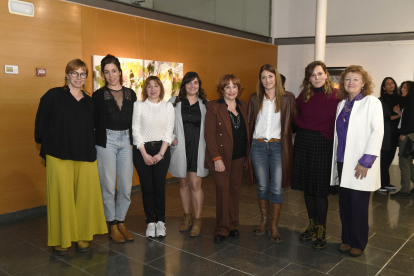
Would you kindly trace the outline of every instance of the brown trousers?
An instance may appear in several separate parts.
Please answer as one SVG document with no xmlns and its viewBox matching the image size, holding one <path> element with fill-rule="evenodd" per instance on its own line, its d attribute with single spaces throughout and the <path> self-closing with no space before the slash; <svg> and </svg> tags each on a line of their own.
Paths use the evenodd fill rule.
<svg viewBox="0 0 414 276">
<path fill-rule="evenodd" d="M 239 203 L 241 182 L 243 175 L 243 169 L 245 157 L 231 161 L 230 176 L 223 172 L 215 172 L 214 175 L 216 187 L 216 217 L 217 225 L 214 233 L 218 235 L 228 236 L 230 231 L 235 230 L 239 222 Z"/>
</svg>

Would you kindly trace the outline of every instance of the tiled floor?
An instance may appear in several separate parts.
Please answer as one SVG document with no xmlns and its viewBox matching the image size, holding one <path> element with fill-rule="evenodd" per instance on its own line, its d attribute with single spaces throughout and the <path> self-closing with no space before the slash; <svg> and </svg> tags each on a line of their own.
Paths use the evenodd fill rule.
<svg viewBox="0 0 414 276">
<path fill-rule="evenodd" d="M 305 204 L 302 193 L 294 190 L 285 189 L 283 209 L 279 224 L 283 242 L 278 245 L 271 242 L 268 236 L 253 236 L 252 231 L 260 220 L 255 187 L 249 187 L 244 179 L 240 204 L 240 239 L 228 238 L 221 244 L 215 244 L 213 240 L 215 223 L 215 190 L 212 176 L 203 179 L 205 198 L 203 214 L 202 236 L 190 238 L 188 232 L 182 233 L 178 231 L 182 215 L 178 182 L 167 184 L 167 238 L 150 240 L 144 237 L 146 227 L 140 192 L 135 192 L 132 197 L 132 203 L 126 221 L 127 226 L 135 235 L 135 241 L 117 244 L 109 240 L 106 235 L 96 236 L 88 253 L 77 253 L 74 245 L 70 249 L 68 255 L 60 258 L 52 255 L 52 250 L 47 247 L 47 221 L 44 213 L 18 220 L 0 223 L 0 276 L 7 275 L 179 275 L 362 275 L 414 275 L 414 196 L 410 199 L 391 200 L 387 194 L 373 193 L 370 204 L 370 239 L 364 255 L 358 258 L 353 258 L 337 251 L 340 244 L 341 228 L 338 210 L 338 196 L 329 197 L 329 210 L 327 227 L 328 247 L 321 251 L 313 250 L 311 242 L 304 243 L 299 242 L 298 235 L 307 225 Z M 399 171 L 397 166 L 392 166 L 393 185 L 399 183 Z"/>
</svg>

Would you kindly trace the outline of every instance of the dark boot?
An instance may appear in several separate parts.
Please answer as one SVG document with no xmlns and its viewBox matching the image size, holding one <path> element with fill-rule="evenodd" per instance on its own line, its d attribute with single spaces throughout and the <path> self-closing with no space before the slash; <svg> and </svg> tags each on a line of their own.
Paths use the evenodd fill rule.
<svg viewBox="0 0 414 276">
<path fill-rule="evenodd" d="M 326 239 L 326 224 L 321 225 L 320 223 L 318 226 L 317 224 L 317 236 L 313 246 L 316 249 L 322 249 L 326 247 L 327 246 Z"/>
<path fill-rule="evenodd" d="M 317 223 L 316 218 L 309 218 L 309 224 L 306 230 L 302 233 L 301 234 L 299 239 L 301 240 L 299 241 L 309 241 L 313 239 L 317 234 L 317 230 L 316 225 Z"/>
<path fill-rule="evenodd" d="M 269 232 L 271 236 L 271 240 L 276 243 L 281 243 L 282 241 L 282 239 L 278 231 L 278 222 L 280 215 L 282 204 L 273 204 L 272 202 L 271 206 L 270 223 L 269 228 Z"/>
<path fill-rule="evenodd" d="M 269 225 L 269 220 L 268 216 L 269 210 L 269 205 L 267 200 L 263 199 L 259 199 L 259 206 L 261 214 L 261 220 L 260 224 L 254 231 L 254 235 L 258 236 L 264 234 Z"/>
</svg>

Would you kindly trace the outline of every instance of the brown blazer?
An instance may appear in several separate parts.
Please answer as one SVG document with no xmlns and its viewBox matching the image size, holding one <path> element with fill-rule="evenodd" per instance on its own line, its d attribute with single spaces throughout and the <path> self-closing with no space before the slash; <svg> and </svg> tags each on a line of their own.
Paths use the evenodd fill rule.
<svg viewBox="0 0 414 276">
<path fill-rule="evenodd" d="M 207 109 L 205 123 L 205 136 L 206 144 L 205 165 L 210 171 L 215 172 L 215 168 L 213 158 L 221 157 L 225 167 L 225 173 L 229 176 L 232 161 L 233 147 L 233 140 L 232 127 L 227 105 L 224 103 L 218 102 L 221 100 L 215 100 L 213 101 L 208 101 L 206 105 Z M 248 161 L 249 155 L 249 151 L 251 143 L 250 138 L 247 110 L 247 103 L 241 100 L 238 100 L 238 105 L 246 125 L 247 135 L 247 152 L 246 156 Z"/>
<path fill-rule="evenodd" d="M 293 166 L 293 156 L 292 133 L 292 123 L 299 114 L 299 109 L 296 103 L 295 97 L 293 93 L 286 91 L 283 97 L 283 100 L 281 114 L 281 136 L 282 158 L 282 187 L 286 187 L 290 186 L 291 182 L 291 177 Z M 253 134 L 255 130 L 256 122 L 258 111 L 259 105 L 258 107 L 257 92 L 250 95 L 248 107 L 248 111 L 249 131 L 251 136 L 250 140 L 251 142 L 253 138 Z M 250 165 L 250 184 L 256 183 L 255 182 L 253 167 L 251 165 L 251 160 L 249 159 L 248 161 Z"/>
</svg>

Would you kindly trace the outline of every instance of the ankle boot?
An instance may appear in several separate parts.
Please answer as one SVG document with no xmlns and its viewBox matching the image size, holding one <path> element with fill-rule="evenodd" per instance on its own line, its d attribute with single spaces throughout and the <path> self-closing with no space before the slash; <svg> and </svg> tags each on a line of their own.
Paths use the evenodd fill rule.
<svg viewBox="0 0 414 276">
<path fill-rule="evenodd" d="M 282 241 L 282 239 L 279 233 L 278 228 L 278 222 L 280 215 L 282 204 L 273 204 L 272 202 L 271 206 L 270 223 L 269 227 L 269 231 L 271 236 L 271 240 L 276 243 L 281 243 Z"/>
<path fill-rule="evenodd" d="M 316 225 L 317 223 L 316 218 L 309 218 L 309 224 L 307 229 L 302 233 L 301 234 L 299 239 L 301 240 L 299 241 L 309 241 L 313 239 L 317 234 L 317 230 Z"/>
<path fill-rule="evenodd" d="M 199 235 L 201 231 L 201 225 L 202 219 L 201 217 L 199 218 L 194 218 L 193 223 L 192 230 L 191 228 L 190 236 L 194 237 Z"/>
<path fill-rule="evenodd" d="M 317 230 L 318 230 L 316 239 L 313 245 L 314 248 L 317 249 L 322 249 L 326 247 L 327 246 L 326 241 L 326 224 L 320 224 L 318 225 L 317 226 Z"/>
<path fill-rule="evenodd" d="M 187 231 L 192 224 L 192 217 L 191 212 L 187 214 L 184 214 L 184 216 L 182 222 L 180 226 L 180 231 Z"/>
<path fill-rule="evenodd" d="M 53 249 L 53 254 L 59 256 L 67 255 L 68 254 L 67 249 L 68 248 L 63 248 L 59 246 L 54 246 Z"/>
<path fill-rule="evenodd" d="M 85 252 L 89 251 L 89 242 L 85 241 L 78 241 L 77 244 L 76 250 L 81 253 L 85 253 Z"/>
<path fill-rule="evenodd" d="M 125 239 L 123 235 L 119 232 L 118 225 L 116 224 L 112 225 L 109 225 L 108 230 L 109 237 L 115 242 L 120 243 L 125 242 Z"/>
<path fill-rule="evenodd" d="M 254 231 L 254 235 L 259 236 L 259 235 L 263 235 L 266 231 L 269 225 L 269 219 L 268 215 L 269 211 L 269 207 L 268 200 L 263 199 L 259 199 L 259 206 L 261 214 L 261 220 L 260 224 Z"/>
<path fill-rule="evenodd" d="M 125 240 L 129 241 L 133 241 L 134 239 L 134 238 L 133 234 L 129 232 L 126 228 L 124 223 L 118 223 L 118 229 L 120 233 L 121 233 Z"/>
</svg>

